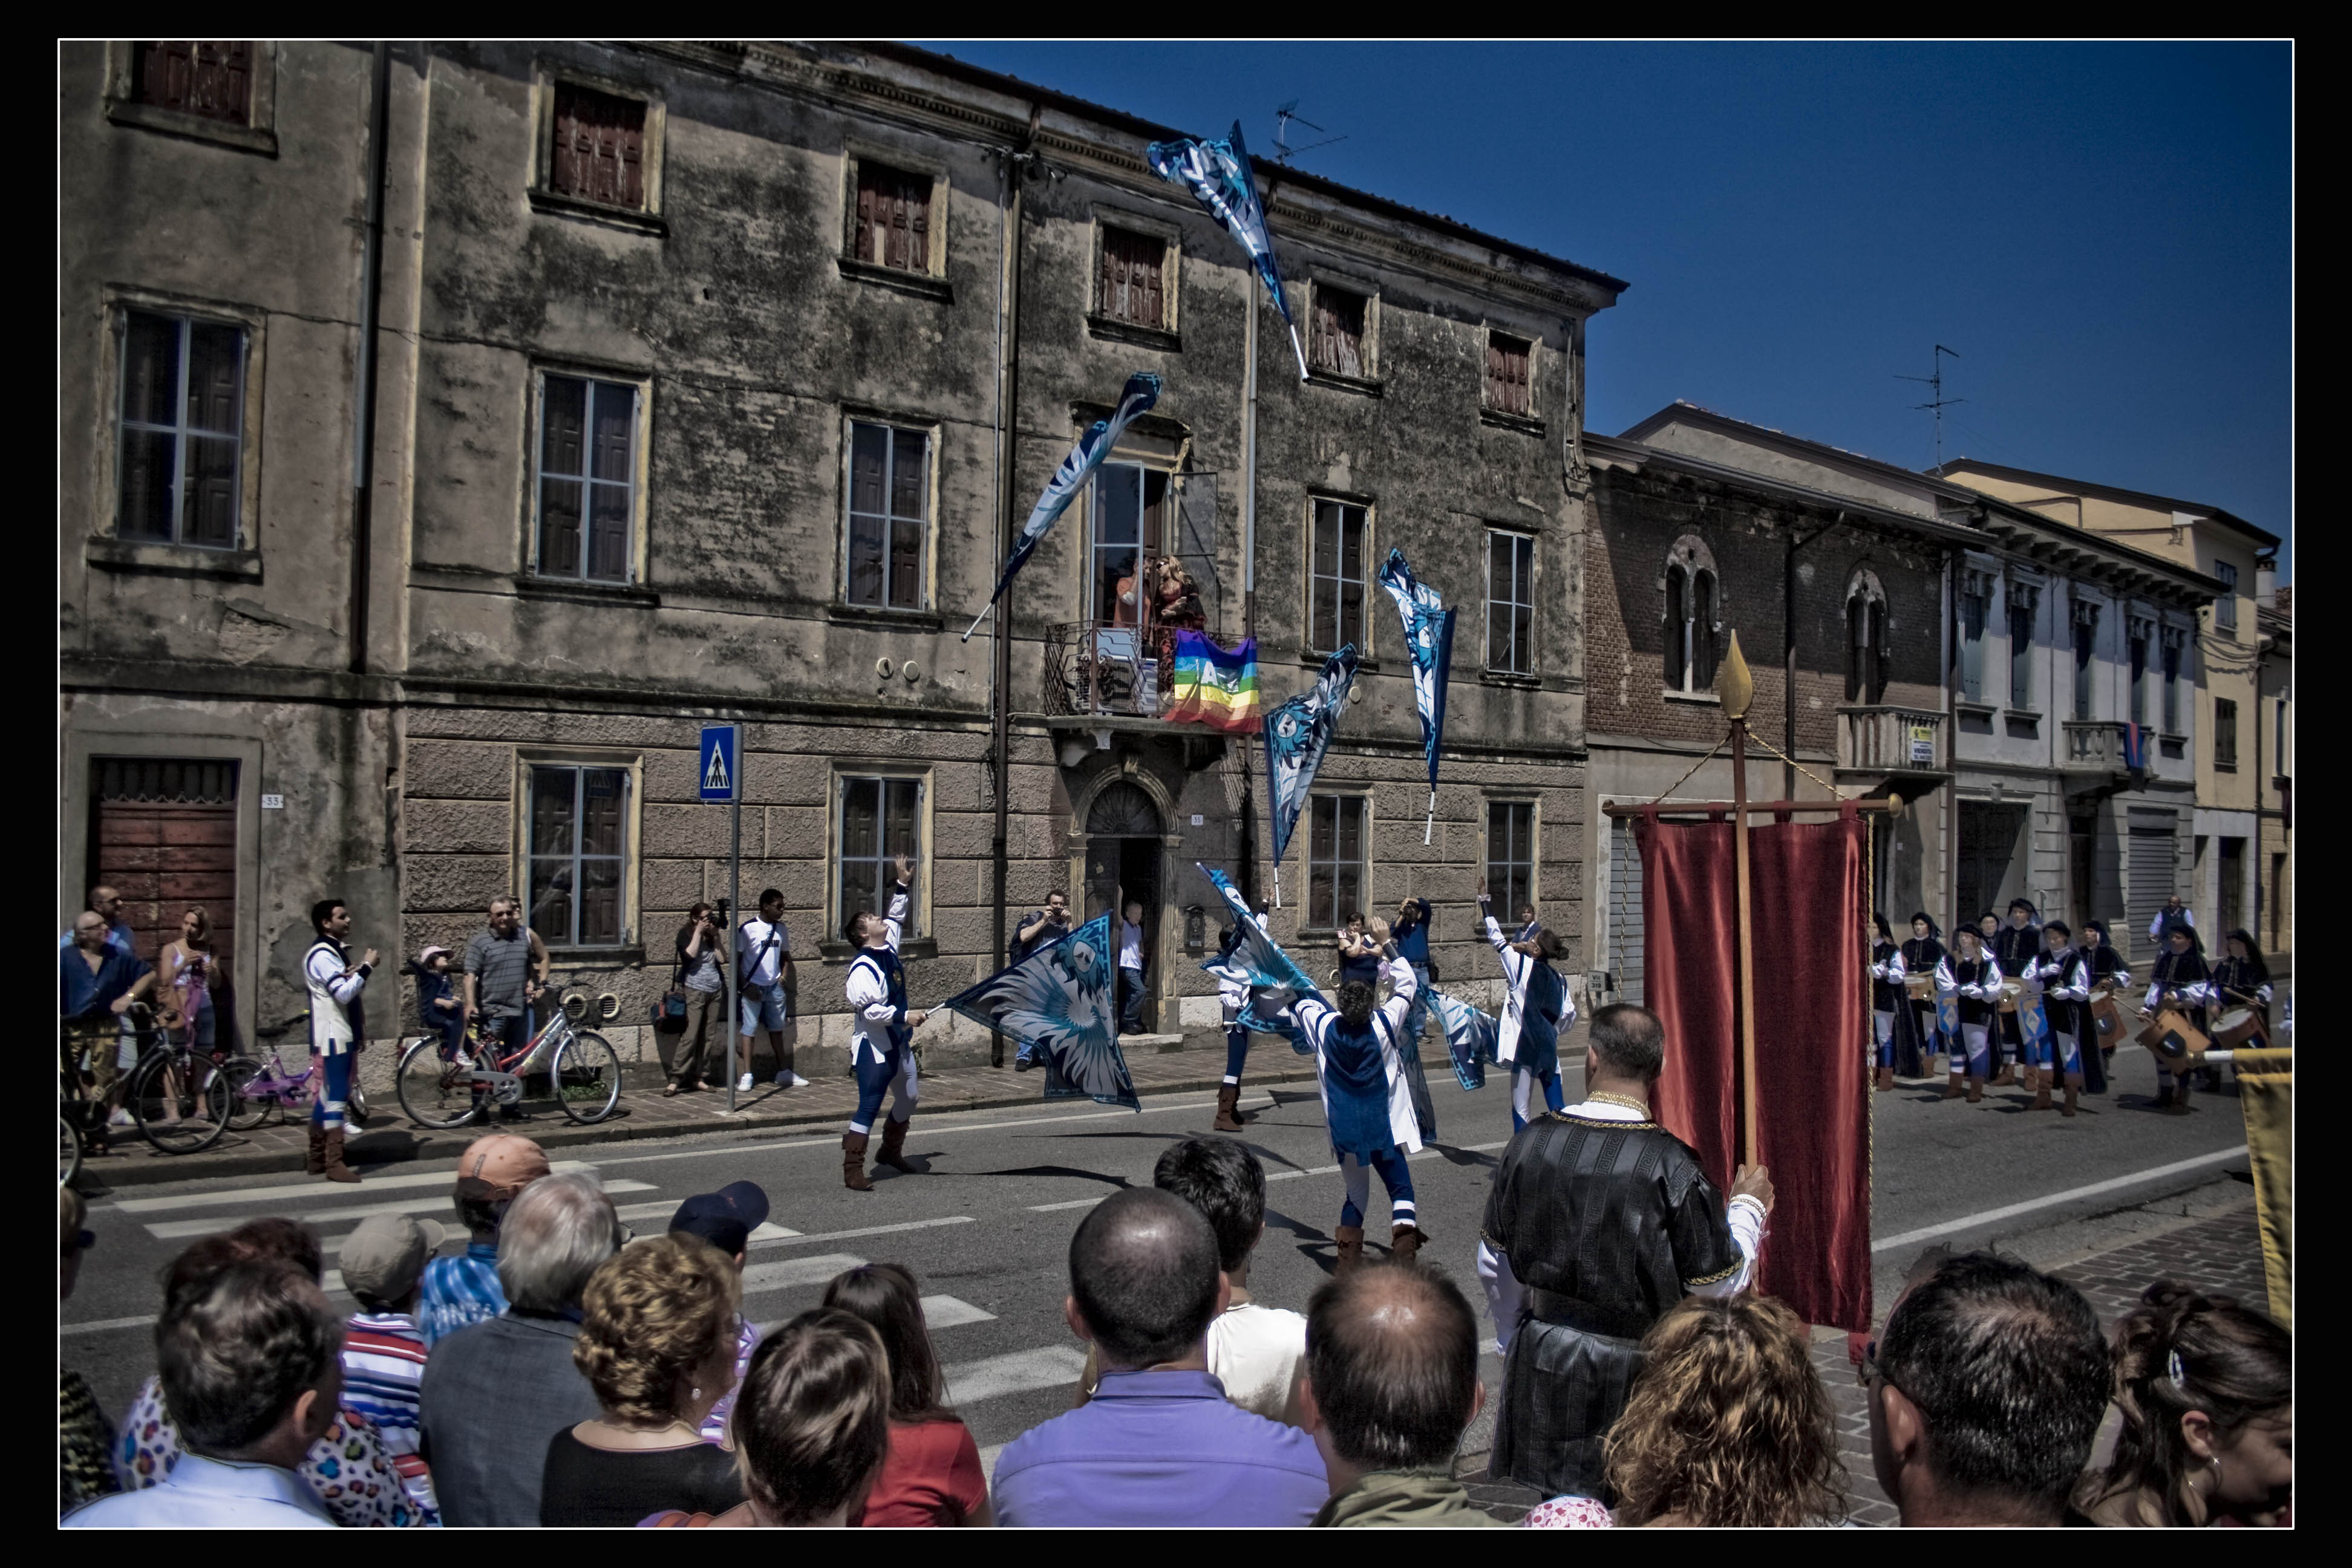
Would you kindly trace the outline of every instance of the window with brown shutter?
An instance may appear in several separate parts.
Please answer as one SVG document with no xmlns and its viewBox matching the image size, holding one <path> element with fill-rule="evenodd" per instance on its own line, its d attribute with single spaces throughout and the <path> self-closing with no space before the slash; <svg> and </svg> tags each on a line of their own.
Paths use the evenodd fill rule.
<svg viewBox="0 0 2352 1568">
<path fill-rule="evenodd" d="M 1361 379 L 1370 375 L 1364 342 L 1369 301 L 1364 296 L 1316 285 L 1310 331 L 1313 368 Z"/>
<path fill-rule="evenodd" d="M 553 127 L 547 187 L 553 194 L 619 207 L 641 210 L 645 205 L 644 152 L 646 103 L 560 81 L 554 89 Z"/>
<path fill-rule="evenodd" d="M 242 40 L 141 41 L 132 47 L 132 91 L 136 101 L 232 124 L 246 125 L 250 118 L 253 43 Z"/>
<path fill-rule="evenodd" d="M 857 174 L 856 218 L 854 259 L 880 266 L 918 272 L 929 272 L 930 265 L 929 215 L 932 184 L 930 177 L 869 162 L 859 162 Z"/>
<path fill-rule="evenodd" d="M 1167 247 L 1165 240 L 1106 226 L 1102 242 L 1101 313 L 1111 320 L 1158 330 L 1166 328 L 1163 280 Z"/>
<path fill-rule="evenodd" d="M 1497 412 L 1527 416 L 1532 412 L 1529 396 L 1529 364 L 1531 345 L 1528 341 L 1490 333 L 1487 354 L 1486 406 Z"/>
<path fill-rule="evenodd" d="M 135 310 L 125 315 L 119 449 L 117 533 L 122 538 L 234 549 L 238 542 L 245 331 L 232 324 Z"/>
</svg>

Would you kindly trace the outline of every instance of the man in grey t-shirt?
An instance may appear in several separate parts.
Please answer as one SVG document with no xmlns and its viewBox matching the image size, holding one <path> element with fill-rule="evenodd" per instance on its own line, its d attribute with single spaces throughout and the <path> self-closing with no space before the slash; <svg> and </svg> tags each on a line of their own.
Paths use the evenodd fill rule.
<svg viewBox="0 0 2352 1568">
<path fill-rule="evenodd" d="M 471 937 L 464 953 L 464 1015 L 469 1022 L 478 1020 L 485 1045 L 500 1054 L 518 1049 L 530 1038 L 530 1008 L 547 984 L 550 961 L 546 947 L 537 933 L 522 930 L 516 900 L 501 896 L 488 906 L 488 928 Z M 511 1106 L 500 1108 L 503 1120 L 522 1120 L 525 1113 Z"/>
</svg>

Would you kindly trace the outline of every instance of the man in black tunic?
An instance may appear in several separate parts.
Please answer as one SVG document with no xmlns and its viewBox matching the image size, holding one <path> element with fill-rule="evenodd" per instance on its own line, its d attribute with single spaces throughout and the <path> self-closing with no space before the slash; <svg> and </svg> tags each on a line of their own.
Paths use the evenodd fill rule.
<svg viewBox="0 0 2352 1568">
<path fill-rule="evenodd" d="M 1654 1014 L 1619 1004 L 1599 1010 L 1591 1026 L 1584 1101 L 1531 1121 L 1515 1136 L 1502 1157 L 1486 1212 L 1477 1261 L 1507 1363 L 1489 1472 L 1556 1496 L 1577 1495 L 1607 1500 L 1601 1451 L 1641 1365 L 1641 1337 L 1685 1294 L 1730 1294 L 1748 1283 L 1773 1197 L 1762 1166 L 1741 1167 L 1727 1205 L 1691 1148 L 1650 1119 L 1649 1090 L 1663 1068 L 1664 1029 Z"/>
</svg>

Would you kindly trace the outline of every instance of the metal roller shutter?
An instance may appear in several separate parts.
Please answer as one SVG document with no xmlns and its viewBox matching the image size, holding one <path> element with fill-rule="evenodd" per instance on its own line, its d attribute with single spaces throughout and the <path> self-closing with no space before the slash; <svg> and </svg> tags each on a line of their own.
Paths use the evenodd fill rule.
<svg viewBox="0 0 2352 1568">
<path fill-rule="evenodd" d="M 1613 975 L 1617 999 L 1640 1003 L 1643 997 L 1643 911 L 1641 866 L 1631 820 L 1618 817 L 1611 820 L 1610 886 L 1608 899 L 1609 940 L 1607 967 Z"/>
<path fill-rule="evenodd" d="M 2126 907 L 2132 930 L 2125 951 L 2143 957 L 2153 951 L 2146 934 L 2148 923 L 2177 888 L 2177 815 L 2168 811 L 2133 808 L 2129 814 Z"/>
</svg>

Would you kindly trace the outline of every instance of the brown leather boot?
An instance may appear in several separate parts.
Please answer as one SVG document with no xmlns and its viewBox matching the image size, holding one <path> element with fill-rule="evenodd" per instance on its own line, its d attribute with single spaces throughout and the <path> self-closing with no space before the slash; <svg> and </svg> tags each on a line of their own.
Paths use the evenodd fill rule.
<svg viewBox="0 0 2352 1568">
<path fill-rule="evenodd" d="M 1223 1131 L 1237 1131 L 1243 1129 L 1244 1121 L 1238 1110 L 1239 1086 L 1235 1084 L 1222 1084 L 1219 1089 L 1213 1130 Z"/>
<path fill-rule="evenodd" d="M 322 1125 L 314 1121 L 309 1125 L 309 1139 L 305 1167 L 306 1174 L 322 1175 L 326 1169 L 325 1143 L 326 1131 Z"/>
<path fill-rule="evenodd" d="M 872 1190 L 873 1184 L 866 1174 L 865 1157 L 868 1143 L 867 1135 L 860 1133 L 845 1133 L 843 1142 L 843 1171 L 845 1186 L 850 1190 L 861 1192 Z"/>
<path fill-rule="evenodd" d="M 1879 1091 L 1890 1091 L 1895 1087 L 1894 1071 L 1890 1067 L 1881 1066 L 1876 1069 L 1875 1081 L 1875 1089 Z"/>
<path fill-rule="evenodd" d="M 887 1165 L 904 1173 L 916 1173 L 916 1170 L 904 1156 L 903 1146 L 911 1121 L 886 1121 L 886 1127 L 877 1162 L 877 1165 Z"/>
<path fill-rule="evenodd" d="M 1987 1081 L 1980 1076 L 1972 1075 L 1968 1079 L 1967 1098 L 1968 1102 L 1972 1104 L 1981 1102 Z"/>
<path fill-rule="evenodd" d="M 346 1165 L 343 1155 L 344 1131 L 341 1126 L 323 1131 L 323 1175 L 331 1182 L 355 1184 L 362 1179 Z"/>
<path fill-rule="evenodd" d="M 2061 1108 L 2062 1116 L 2071 1118 L 2077 1116 L 2077 1098 L 2083 1080 L 2080 1073 L 2068 1073 L 2065 1077 L 2063 1104 Z"/>
<path fill-rule="evenodd" d="M 2016 1079 L 2013 1066 L 2005 1060 L 2001 1065 L 1998 1073 L 1990 1081 L 1991 1087 L 2001 1087 L 2012 1085 Z"/>
<path fill-rule="evenodd" d="M 2053 1092 L 2051 1085 L 2046 1081 L 2039 1081 L 2036 1086 L 2035 1097 L 2030 1108 L 2034 1110 L 2045 1110 L 2051 1109 L 2053 1104 Z"/>
<path fill-rule="evenodd" d="M 2175 1087 L 2166 1107 L 2170 1113 L 2179 1115 L 2189 1114 L 2189 1109 L 2190 1089 L 2187 1079 L 2183 1077 L 2176 1081 Z"/>
<path fill-rule="evenodd" d="M 2037 1065 L 2028 1064 L 2021 1069 L 2021 1086 L 2030 1090 L 2041 1090 L 2044 1088 L 2043 1076 Z"/>
<path fill-rule="evenodd" d="M 1948 1079 L 1940 1099 L 1948 1100 L 1962 1098 L 1967 1092 L 1962 1076 L 1958 1072 L 1954 1072 Z"/>
<path fill-rule="evenodd" d="M 1419 1248 L 1427 1237 L 1413 1225 L 1393 1226 L 1391 1244 L 1391 1261 L 1398 1264 L 1412 1265 L 1416 1261 Z"/>
<path fill-rule="evenodd" d="M 1337 1279 L 1348 1278 L 1360 1265 L 1364 1242 L 1364 1231 L 1361 1226 L 1341 1226 L 1335 1232 L 1337 1247 L 1333 1278 Z"/>
</svg>

